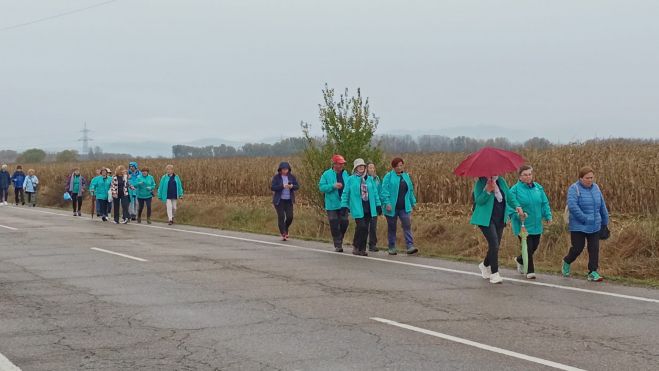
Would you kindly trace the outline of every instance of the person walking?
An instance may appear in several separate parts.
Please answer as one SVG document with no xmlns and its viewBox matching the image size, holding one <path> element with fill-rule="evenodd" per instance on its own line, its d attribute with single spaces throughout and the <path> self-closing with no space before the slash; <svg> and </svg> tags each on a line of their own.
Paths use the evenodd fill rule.
<svg viewBox="0 0 659 371">
<path fill-rule="evenodd" d="M 336 252 L 343 252 L 343 240 L 349 224 L 347 209 L 341 209 L 342 194 L 347 180 L 349 176 L 348 172 L 343 169 L 346 162 L 343 156 L 337 154 L 332 157 L 332 167 L 324 172 L 319 181 L 319 189 L 324 195 L 324 204 L 327 214 L 334 246 Z"/>
<path fill-rule="evenodd" d="M 21 165 L 17 165 L 15 172 L 12 175 L 11 180 L 14 188 L 15 198 L 15 205 L 18 206 L 19 202 L 23 205 L 25 205 L 25 201 L 24 188 L 23 188 L 26 175 L 23 170 Z"/>
<path fill-rule="evenodd" d="M 594 170 L 587 166 L 580 169 L 579 174 L 579 180 L 571 185 L 568 189 L 567 204 L 569 215 L 568 229 L 571 237 L 571 247 L 567 255 L 563 259 L 562 274 L 566 277 L 570 276 L 570 266 L 583 251 L 587 242 L 588 257 L 588 281 L 601 282 L 604 278 L 598 273 L 600 230 L 608 229 L 609 215 L 603 195 L 599 187 L 594 180 Z"/>
<path fill-rule="evenodd" d="M 278 221 L 278 228 L 283 241 L 287 241 L 289 237 L 289 229 L 293 221 L 294 213 L 295 193 L 299 188 L 299 184 L 296 178 L 292 173 L 290 164 L 287 162 L 281 162 L 278 167 L 277 174 L 274 175 L 271 181 L 271 190 L 274 192 L 273 197 L 273 204 L 276 210 Z"/>
<path fill-rule="evenodd" d="M 71 197 L 73 210 L 73 216 L 82 216 L 81 212 L 83 200 L 85 189 L 87 185 L 86 180 L 80 173 L 79 168 L 74 168 L 71 174 L 67 177 L 65 191 L 68 192 Z"/>
<path fill-rule="evenodd" d="M 131 186 L 128 181 L 128 172 L 125 167 L 120 165 L 115 170 L 115 175 L 112 179 L 111 184 L 111 191 L 114 207 L 114 223 L 117 224 L 121 223 L 126 225 L 130 220 L 130 216 L 128 209 L 130 200 L 128 191 Z M 119 212 L 121 208 L 122 214 L 122 220 L 119 219 Z"/>
<path fill-rule="evenodd" d="M 517 183 L 510 188 L 510 192 L 518 202 L 524 213 L 524 218 L 520 218 L 519 214 L 515 212 L 509 212 L 510 216 L 513 232 L 521 242 L 521 228 L 523 224 L 528 234 L 526 238 L 527 246 L 527 268 L 526 277 L 529 279 L 536 279 L 534 268 L 533 255 L 538 249 L 543 231 L 543 220 L 549 223 L 552 221 L 552 216 L 549 201 L 543 187 L 539 183 L 534 182 L 533 169 L 530 165 L 524 165 L 518 171 L 519 179 Z M 524 261 L 521 254 L 514 259 L 519 273 L 523 274 Z"/>
<path fill-rule="evenodd" d="M 183 188 L 182 183 L 178 175 L 175 174 L 173 165 L 170 164 L 166 166 L 166 174 L 161 179 L 159 183 L 158 193 L 158 197 L 161 201 L 166 203 L 167 214 L 168 218 L 168 224 L 170 225 L 174 224 L 174 219 L 177 208 L 177 201 L 183 197 Z"/>
<path fill-rule="evenodd" d="M 27 198 L 27 203 L 32 205 L 32 207 L 36 207 L 36 202 L 37 192 L 39 181 L 36 175 L 34 169 L 29 169 L 28 174 L 25 178 L 23 185 Z"/>
<path fill-rule="evenodd" d="M 372 177 L 368 176 L 366 169 L 366 164 L 363 159 L 359 158 L 353 162 L 353 175 L 348 178 L 341 199 L 341 207 L 344 209 L 349 209 L 350 213 L 354 219 L 356 224 L 353 241 L 353 255 L 368 256 L 366 250 L 368 237 L 370 229 L 370 224 L 374 215 L 377 215 L 376 211 L 381 205 L 380 197 L 377 190 L 377 187 Z"/>
<path fill-rule="evenodd" d="M 96 197 L 96 210 L 97 214 L 104 222 L 108 221 L 109 209 L 108 203 L 112 202 L 112 198 L 109 194 L 112 186 L 112 178 L 108 175 L 108 171 L 105 167 L 100 169 L 100 174 L 91 181 L 89 189 L 92 196 Z"/>
<path fill-rule="evenodd" d="M 377 228 L 378 220 L 379 216 L 383 215 L 382 206 L 377 207 L 377 211 L 370 222 L 369 229 L 368 242 L 369 252 L 377 252 L 378 250 L 377 245 L 378 241 L 377 236 Z M 380 197 L 381 204 L 384 204 L 382 197 L 382 182 L 380 178 L 377 174 L 376 167 L 374 163 L 369 161 L 367 164 L 367 170 L 368 176 L 372 178 L 376 186 L 377 192 L 378 197 Z"/>
<path fill-rule="evenodd" d="M 385 175 L 382 184 L 382 198 L 384 201 L 384 209 L 383 211 L 387 221 L 388 237 L 388 252 L 391 256 L 397 254 L 396 242 L 397 238 L 397 223 L 400 218 L 406 245 L 406 251 L 408 255 L 418 253 L 418 249 L 414 245 L 414 241 L 411 229 L 411 213 L 417 202 L 414 191 L 414 186 L 408 173 L 404 171 L 405 164 L 402 158 L 396 157 L 391 161 L 392 170 Z"/>
<path fill-rule="evenodd" d="M 8 205 L 8 199 L 9 187 L 11 183 L 11 176 L 8 171 L 8 167 L 7 164 L 2 164 L 0 171 L 0 204 L 4 205 Z"/>
<path fill-rule="evenodd" d="M 509 208 L 514 209 L 520 217 L 524 217 L 523 210 L 519 205 L 514 195 L 510 193 L 509 188 L 504 178 L 499 176 L 494 176 L 490 177 L 480 177 L 475 183 L 473 193 L 475 205 L 470 224 L 478 226 L 486 239 L 488 243 L 488 250 L 485 259 L 478 266 L 484 279 L 489 279 L 491 283 L 496 284 L 504 282 L 498 270 L 498 256 L 500 243 L 503 235 L 503 230 L 509 219 L 509 214 L 505 211 Z"/>
<path fill-rule="evenodd" d="M 133 161 L 129 163 L 128 174 L 129 179 L 129 183 L 132 187 L 129 190 L 130 203 L 129 204 L 129 212 L 131 220 L 134 221 L 136 220 L 138 208 L 137 186 L 141 172 L 138 167 L 138 163 Z"/>
<path fill-rule="evenodd" d="M 141 223 L 142 219 L 141 219 L 144 207 L 146 205 L 147 224 L 151 224 L 152 204 L 153 192 L 156 186 L 155 179 L 149 173 L 149 169 L 145 167 L 141 170 L 141 174 L 136 184 L 136 195 L 138 202 L 137 223 Z"/>
</svg>

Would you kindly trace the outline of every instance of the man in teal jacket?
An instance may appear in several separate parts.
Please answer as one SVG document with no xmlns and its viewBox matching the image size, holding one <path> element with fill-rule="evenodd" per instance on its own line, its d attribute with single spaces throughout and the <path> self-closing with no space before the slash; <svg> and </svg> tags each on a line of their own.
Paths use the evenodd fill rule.
<svg viewBox="0 0 659 371">
<path fill-rule="evenodd" d="M 414 186 L 408 173 L 404 171 L 404 160 L 398 157 L 393 159 L 391 164 L 392 170 L 385 175 L 382 184 L 382 199 L 384 204 L 383 211 L 387 220 L 388 230 L 388 253 L 391 255 L 397 255 L 396 242 L 396 233 L 398 220 L 400 218 L 403 230 L 408 254 L 414 254 L 419 251 L 414 245 L 411 229 L 411 214 L 416 202 L 414 191 Z"/>
<path fill-rule="evenodd" d="M 510 192 L 515 198 L 525 213 L 524 225 L 528 233 L 527 239 L 527 253 L 528 257 L 527 268 L 527 279 L 536 279 L 534 271 L 533 254 L 538 249 L 541 235 L 543 232 L 543 220 L 551 222 L 552 216 L 548 198 L 542 186 L 538 183 L 533 181 L 533 168 L 527 164 L 519 168 L 519 181 L 510 188 Z M 517 212 L 509 208 L 508 213 L 510 216 L 513 232 L 519 239 L 521 230 L 522 220 Z M 515 259 L 519 273 L 523 273 L 523 266 L 524 262 L 521 255 Z"/>
<path fill-rule="evenodd" d="M 322 174 L 319 183 L 319 190 L 324 194 L 325 202 L 325 209 L 327 213 L 329 222 L 334 245 L 336 252 L 344 252 L 342 247 L 344 236 L 349 224 L 347 211 L 341 209 L 341 198 L 345 184 L 348 179 L 349 175 L 344 169 L 346 161 L 342 156 L 337 154 L 332 157 L 332 162 L 333 166 Z"/>
<path fill-rule="evenodd" d="M 356 225 L 353 242 L 353 254 L 363 256 L 367 256 L 366 247 L 371 222 L 374 215 L 377 215 L 377 210 L 381 205 L 380 196 L 376 185 L 372 177 L 367 174 L 365 161 L 360 158 L 354 161 L 353 171 L 353 175 L 349 177 L 342 194 L 341 205 L 343 209 L 348 208 L 355 221 Z"/>
<path fill-rule="evenodd" d="M 107 221 L 109 210 L 108 193 L 110 189 L 112 181 L 112 178 L 108 176 L 107 170 L 106 168 L 102 168 L 99 175 L 93 178 L 91 182 L 89 187 L 91 195 L 96 198 L 96 205 L 97 215 L 101 217 L 103 221 Z"/>
</svg>

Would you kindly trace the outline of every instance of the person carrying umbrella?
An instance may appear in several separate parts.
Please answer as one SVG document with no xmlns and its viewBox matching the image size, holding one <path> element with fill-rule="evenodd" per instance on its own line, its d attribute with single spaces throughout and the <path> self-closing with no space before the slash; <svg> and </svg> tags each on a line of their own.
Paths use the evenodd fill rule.
<svg viewBox="0 0 659 371">
<path fill-rule="evenodd" d="M 478 226 L 488 243 L 488 249 L 486 257 L 478 266 L 484 279 L 489 279 L 492 284 L 502 283 L 503 279 L 499 273 L 498 260 L 499 248 L 505 226 L 509 220 L 509 216 L 506 210 L 511 207 L 523 218 L 524 214 L 515 197 L 510 191 L 505 179 L 498 174 L 514 171 L 525 162 L 523 158 L 517 154 L 512 152 L 489 147 L 485 147 L 467 157 L 454 171 L 455 175 L 478 177 L 473 189 L 474 210 L 469 224 Z"/>
<path fill-rule="evenodd" d="M 536 279 L 534 270 L 533 255 L 539 246 L 541 236 L 543 232 L 543 221 L 552 222 L 552 216 L 549 201 L 543 187 L 538 183 L 533 181 L 533 168 L 528 165 L 524 165 L 518 170 L 519 178 L 517 183 L 511 187 L 510 192 L 518 202 L 525 213 L 525 217 L 521 218 L 515 211 L 509 210 L 513 232 L 522 242 L 522 225 L 526 228 L 527 235 L 526 236 L 527 259 L 524 260 L 522 254 L 514 259 L 519 273 L 526 274 L 527 279 Z"/>
</svg>

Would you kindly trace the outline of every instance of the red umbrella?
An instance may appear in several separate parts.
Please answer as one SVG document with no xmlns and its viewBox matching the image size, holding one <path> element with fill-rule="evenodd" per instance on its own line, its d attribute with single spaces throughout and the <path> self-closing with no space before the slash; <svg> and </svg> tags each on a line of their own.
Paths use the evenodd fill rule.
<svg viewBox="0 0 659 371">
<path fill-rule="evenodd" d="M 526 162 L 522 156 L 516 153 L 509 151 L 491 147 L 485 147 L 480 150 L 471 154 L 454 170 L 454 174 L 459 176 L 476 177 L 489 177 L 515 171 Z"/>
</svg>

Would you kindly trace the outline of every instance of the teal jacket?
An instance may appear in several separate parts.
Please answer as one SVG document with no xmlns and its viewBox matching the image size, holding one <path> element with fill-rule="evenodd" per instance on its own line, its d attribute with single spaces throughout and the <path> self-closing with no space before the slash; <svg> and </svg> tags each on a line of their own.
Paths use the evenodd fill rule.
<svg viewBox="0 0 659 371">
<path fill-rule="evenodd" d="M 138 199 L 149 199 L 153 197 L 153 192 L 156 188 L 156 184 L 153 176 L 149 174 L 145 177 L 141 175 L 137 179 L 137 183 L 135 184 L 136 190 L 136 195 Z"/>
<path fill-rule="evenodd" d="M 112 177 L 108 176 L 104 179 L 102 175 L 97 175 L 99 176 L 94 177 L 91 182 L 89 188 L 90 191 L 93 197 L 94 196 L 99 200 L 108 200 L 108 192 L 110 189 L 112 181 Z"/>
<path fill-rule="evenodd" d="M 417 202 L 415 197 L 413 184 L 408 173 L 404 172 L 400 176 L 393 170 L 392 170 L 386 174 L 382 182 L 382 194 L 383 212 L 385 216 L 393 217 L 395 214 L 395 209 L 398 197 L 401 176 L 407 184 L 408 190 L 405 196 L 405 210 L 407 213 L 411 213 L 413 208 Z M 387 206 L 391 205 L 391 211 L 387 211 Z"/>
<path fill-rule="evenodd" d="M 384 205 L 384 201 L 382 197 L 383 188 L 382 183 L 382 181 L 379 176 L 376 175 L 375 177 L 371 177 L 376 185 L 377 193 L 382 205 Z"/>
<path fill-rule="evenodd" d="M 336 172 L 330 168 L 323 173 L 320 179 L 319 184 L 319 188 L 320 192 L 324 193 L 325 197 L 325 210 L 339 210 L 341 207 L 341 199 L 339 196 L 339 192 L 334 186 L 337 182 Z M 347 171 L 343 170 L 343 174 L 344 186 L 347 185 L 348 180 L 350 176 Z"/>
<path fill-rule="evenodd" d="M 475 208 L 470 221 L 471 224 L 485 227 L 489 226 L 494 205 L 495 197 L 494 192 L 488 194 L 484 189 L 487 182 L 486 178 L 480 178 L 475 184 L 473 193 L 474 197 Z M 508 186 L 504 178 L 498 177 L 497 183 L 501 191 L 505 197 L 506 209 L 509 208 L 516 209 L 519 205 L 514 195 L 510 191 Z M 509 219 L 509 216 L 506 212 L 504 218 L 504 223 L 508 223 Z"/>
<path fill-rule="evenodd" d="M 364 213 L 361 195 L 361 177 L 355 175 L 351 175 L 346 182 L 345 188 L 342 194 L 341 203 L 340 207 L 346 207 L 350 209 L 350 212 L 354 219 L 364 218 Z M 368 176 L 366 178 L 367 191 L 368 189 L 371 216 L 376 216 L 377 207 L 381 205 L 380 199 L 375 182 L 372 177 Z"/>
<path fill-rule="evenodd" d="M 167 198 L 168 184 L 170 176 L 166 174 L 161 177 L 158 189 L 158 197 L 162 202 L 166 202 Z M 182 183 L 178 175 L 174 174 L 175 180 L 177 187 L 177 194 L 178 198 L 182 197 L 184 193 L 183 190 Z"/>
<path fill-rule="evenodd" d="M 515 185 L 510 188 L 510 192 L 515 198 L 524 211 L 528 215 L 524 223 L 528 233 L 532 235 L 543 234 L 543 220 L 552 221 L 552 216 L 549 201 L 543 187 L 535 181 L 532 188 L 519 180 Z M 514 234 L 519 235 L 521 228 L 521 221 L 515 209 L 509 208 L 508 213 L 510 217 Z"/>
</svg>

